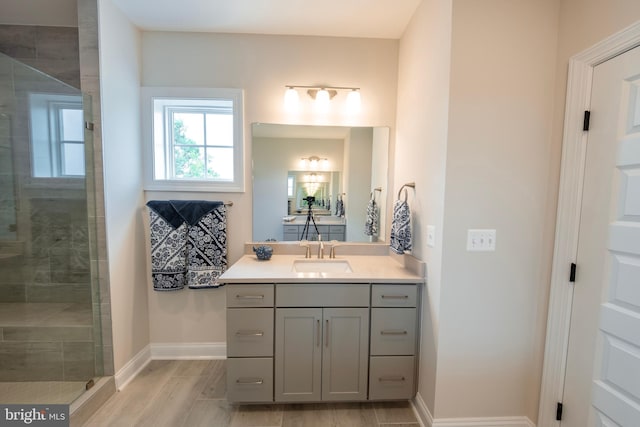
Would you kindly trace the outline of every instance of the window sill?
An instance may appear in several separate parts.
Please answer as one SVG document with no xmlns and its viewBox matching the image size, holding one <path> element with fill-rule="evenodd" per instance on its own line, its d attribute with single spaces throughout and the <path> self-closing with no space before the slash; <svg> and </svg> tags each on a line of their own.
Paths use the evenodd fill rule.
<svg viewBox="0 0 640 427">
<path fill-rule="evenodd" d="M 143 188 L 146 191 L 173 192 L 228 192 L 245 193 L 244 183 L 218 183 L 194 181 L 173 181 L 157 182 L 146 183 Z"/>
</svg>

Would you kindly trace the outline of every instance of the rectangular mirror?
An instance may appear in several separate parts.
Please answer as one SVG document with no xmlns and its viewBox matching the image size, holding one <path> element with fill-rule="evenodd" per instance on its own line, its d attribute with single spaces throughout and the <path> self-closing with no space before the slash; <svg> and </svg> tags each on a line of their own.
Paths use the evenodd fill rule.
<svg viewBox="0 0 640 427">
<path fill-rule="evenodd" d="M 262 241 L 273 239 L 277 241 L 316 240 L 318 232 L 324 241 L 335 240 L 357 242 L 378 242 L 387 240 L 386 219 L 388 184 L 389 133 L 388 127 L 348 127 L 287 125 L 255 123 L 252 128 L 253 190 L 253 241 Z M 372 198 L 376 208 L 373 216 L 370 209 Z"/>
</svg>

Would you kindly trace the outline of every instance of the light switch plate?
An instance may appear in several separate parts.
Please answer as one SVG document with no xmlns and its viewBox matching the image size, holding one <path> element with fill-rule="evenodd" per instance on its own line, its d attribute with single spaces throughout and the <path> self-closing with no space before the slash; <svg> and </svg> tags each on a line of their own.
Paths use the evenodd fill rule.
<svg viewBox="0 0 640 427">
<path fill-rule="evenodd" d="M 435 226 L 431 225 L 427 225 L 427 238 L 426 242 L 428 246 L 433 248 L 435 245 Z"/>
<path fill-rule="evenodd" d="M 467 237 L 467 251 L 496 251 L 496 229 L 469 229 Z"/>
</svg>

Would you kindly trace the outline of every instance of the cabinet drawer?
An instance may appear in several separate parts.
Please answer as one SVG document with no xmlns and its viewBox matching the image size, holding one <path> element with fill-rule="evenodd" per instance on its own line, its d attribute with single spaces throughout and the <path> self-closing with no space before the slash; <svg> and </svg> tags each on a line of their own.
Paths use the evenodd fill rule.
<svg viewBox="0 0 640 427">
<path fill-rule="evenodd" d="M 273 307 L 274 299 L 274 292 L 273 285 L 269 284 L 240 284 L 238 285 L 227 285 L 226 289 L 227 307 Z"/>
<path fill-rule="evenodd" d="M 297 234 L 299 230 L 297 225 L 285 225 L 284 228 L 284 233 L 292 233 Z"/>
<path fill-rule="evenodd" d="M 371 316 L 371 355 L 414 355 L 416 346 L 416 308 L 373 308 Z"/>
<path fill-rule="evenodd" d="M 390 356 L 388 357 L 370 357 L 370 364 L 369 387 L 369 400 L 405 399 L 409 399 L 413 397 L 415 393 L 415 358 L 412 356 Z"/>
<path fill-rule="evenodd" d="M 417 285 L 372 285 L 372 307 L 417 307 Z"/>
<path fill-rule="evenodd" d="M 317 225 L 318 232 L 322 235 L 325 236 L 329 233 L 329 225 Z M 314 229 L 315 232 L 315 227 L 313 227 L 313 224 L 310 224 L 310 227 Z"/>
<path fill-rule="evenodd" d="M 274 337 L 273 312 L 273 308 L 231 308 L 227 310 L 227 357 L 246 357 L 269 356 L 273 356 L 273 341 Z"/>
<path fill-rule="evenodd" d="M 337 284 L 327 283 L 323 284 L 301 283 L 292 283 L 290 284 L 276 284 L 276 306 L 281 307 L 368 307 L 369 303 L 369 284 Z"/>
<path fill-rule="evenodd" d="M 229 358 L 226 363 L 227 367 L 227 400 L 231 402 L 273 402 L 273 358 Z"/>
</svg>

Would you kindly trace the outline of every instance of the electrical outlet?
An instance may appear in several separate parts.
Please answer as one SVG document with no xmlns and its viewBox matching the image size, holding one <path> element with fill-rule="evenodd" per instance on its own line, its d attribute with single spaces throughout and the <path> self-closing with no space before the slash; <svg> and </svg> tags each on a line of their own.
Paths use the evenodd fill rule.
<svg viewBox="0 0 640 427">
<path fill-rule="evenodd" d="M 427 225 L 427 238 L 426 242 L 428 246 L 433 248 L 435 245 L 435 226 L 431 225 Z"/>
<path fill-rule="evenodd" d="M 469 229 L 467 239 L 467 251 L 495 251 L 496 245 L 496 229 Z"/>
</svg>

